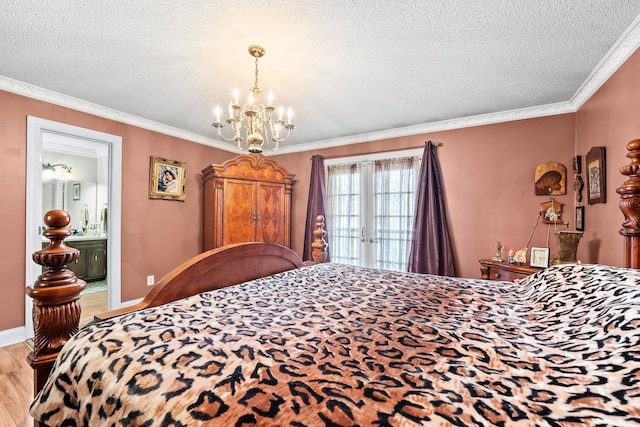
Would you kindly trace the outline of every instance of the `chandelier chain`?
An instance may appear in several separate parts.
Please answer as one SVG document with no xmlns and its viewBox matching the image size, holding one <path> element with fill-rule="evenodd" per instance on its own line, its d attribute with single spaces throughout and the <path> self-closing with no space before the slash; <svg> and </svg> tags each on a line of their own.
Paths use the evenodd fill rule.
<svg viewBox="0 0 640 427">
<path fill-rule="evenodd" d="M 254 86 L 255 88 L 259 88 L 258 83 L 258 63 L 259 57 L 256 57 L 255 60 L 255 82 Z"/>
</svg>

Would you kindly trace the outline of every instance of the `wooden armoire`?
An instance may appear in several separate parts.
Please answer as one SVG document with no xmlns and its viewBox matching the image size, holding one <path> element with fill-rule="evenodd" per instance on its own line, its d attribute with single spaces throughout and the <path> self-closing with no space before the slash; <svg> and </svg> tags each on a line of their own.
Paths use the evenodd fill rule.
<svg viewBox="0 0 640 427">
<path fill-rule="evenodd" d="M 289 173 L 275 162 L 258 153 L 238 156 L 219 165 L 210 165 L 202 170 L 204 189 L 204 238 L 203 247 L 204 251 L 226 245 L 245 242 L 264 242 L 275 243 L 290 247 L 292 182 L 295 175 Z"/>
</svg>

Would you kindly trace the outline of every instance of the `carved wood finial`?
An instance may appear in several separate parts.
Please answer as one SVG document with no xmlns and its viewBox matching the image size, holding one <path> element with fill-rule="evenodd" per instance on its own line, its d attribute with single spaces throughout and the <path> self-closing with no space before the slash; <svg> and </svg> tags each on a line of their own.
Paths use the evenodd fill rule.
<svg viewBox="0 0 640 427">
<path fill-rule="evenodd" d="M 620 168 L 620 174 L 630 177 L 616 190 L 620 197 L 619 207 L 626 219 L 619 232 L 624 237 L 625 245 L 625 267 L 634 268 L 640 268 L 640 139 L 630 141 L 627 145 L 628 152 L 627 157 L 631 159 L 631 163 Z"/>
<path fill-rule="evenodd" d="M 311 245 L 312 249 L 312 257 L 315 264 L 323 263 L 325 261 L 326 253 L 326 248 L 328 245 L 325 239 L 326 233 L 324 226 L 324 218 L 322 215 L 318 215 L 316 219 L 316 228 L 313 233 L 315 238 Z"/>
<path fill-rule="evenodd" d="M 79 250 L 66 246 L 63 240 L 72 234 L 68 228 L 70 221 L 70 215 L 62 210 L 51 210 L 44 217 L 44 222 L 49 228 L 41 233 L 50 240 L 50 244 L 45 248 L 34 252 L 32 256 L 34 261 L 47 269 L 38 278 L 33 285 L 26 288 L 26 292 L 34 301 L 33 311 L 34 343 L 32 352 L 28 355 L 27 360 L 35 371 L 34 379 L 37 392 L 42 386 L 59 351 L 69 338 L 78 332 L 81 311 L 79 299 L 79 294 L 86 286 L 85 282 L 77 278 L 73 272 L 66 267 L 79 258 Z"/>
</svg>

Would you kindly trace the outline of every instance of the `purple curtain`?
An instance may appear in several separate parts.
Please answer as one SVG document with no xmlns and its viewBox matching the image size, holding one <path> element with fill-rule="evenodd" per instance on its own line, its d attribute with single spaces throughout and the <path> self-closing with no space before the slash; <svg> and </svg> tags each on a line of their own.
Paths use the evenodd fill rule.
<svg viewBox="0 0 640 427">
<path fill-rule="evenodd" d="M 408 263 L 408 271 L 419 273 L 433 274 L 445 276 L 455 276 L 455 271 L 453 253 L 449 233 L 442 179 L 436 144 L 429 141 L 426 145 L 423 154 L 417 191 L 416 208 L 411 246 Z"/>
<path fill-rule="evenodd" d="M 315 154 L 312 159 L 310 184 L 308 201 L 304 243 L 303 260 L 311 260 L 311 244 L 314 240 L 313 232 L 316 227 L 316 216 L 323 215 L 325 219 L 325 227 L 326 225 L 326 210 L 325 206 L 326 194 L 324 163 L 324 157 Z M 329 248 L 327 245 L 325 262 L 330 262 Z M 325 240 L 328 242 L 328 236 L 325 236 Z"/>
</svg>

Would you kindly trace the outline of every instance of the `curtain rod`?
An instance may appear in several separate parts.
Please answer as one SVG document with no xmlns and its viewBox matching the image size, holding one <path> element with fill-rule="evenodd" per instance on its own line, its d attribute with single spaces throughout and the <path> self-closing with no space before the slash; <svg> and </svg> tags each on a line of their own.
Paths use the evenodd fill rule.
<svg viewBox="0 0 640 427">
<path fill-rule="evenodd" d="M 390 153 L 402 151 L 413 150 L 419 149 L 422 147 L 408 147 L 392 150 L 381 152 L 368 153 L 351 155 L 344 155 L 325 157 L 327 156 L 320 156 L 326 160 L 339 159 L 347 157 L 365 156 L 378 154 L 383 153 Z M 432 145 L 439 146 L 443 146 L 443 143 L 436 143 L 429 141 Z M 308 159 L 312 161 L 312 157 Z"/>
</svg>

